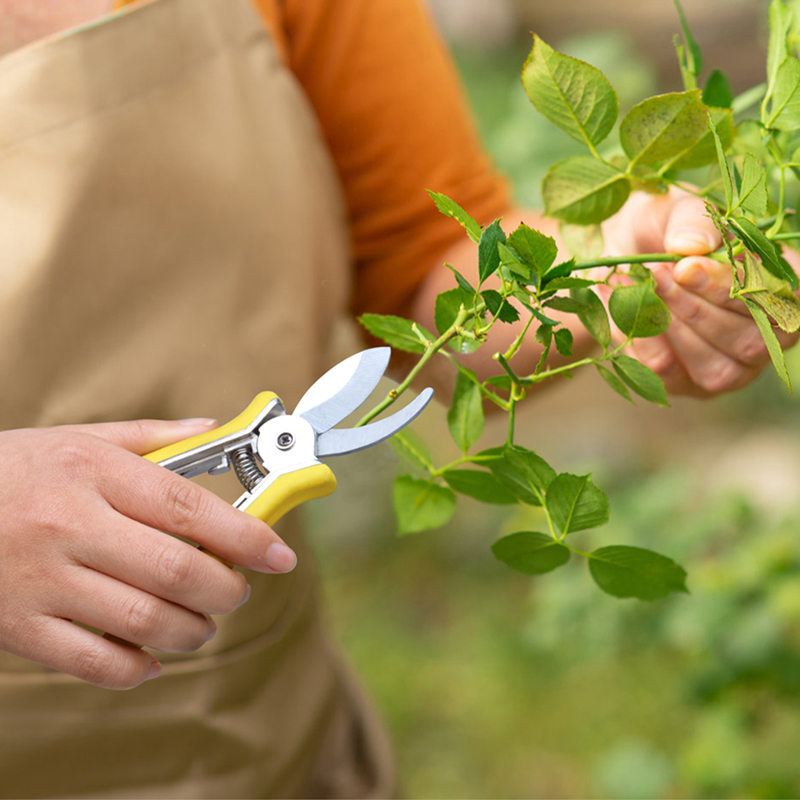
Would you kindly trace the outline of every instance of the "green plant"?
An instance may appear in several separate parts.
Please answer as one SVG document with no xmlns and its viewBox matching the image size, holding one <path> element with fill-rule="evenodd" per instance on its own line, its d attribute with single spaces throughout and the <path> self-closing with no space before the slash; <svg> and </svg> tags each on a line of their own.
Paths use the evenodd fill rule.
<svg viewBox="0 0 800 800">
<path fill-rule="evenodd" d="M 424 444 L 413 433 L 399 433 L 392 441 L 397 452 L 425 475 L 398 477 L 393 491 L 400 533 L 414 533 L 445 524 L 454 511 L 457 493 L 496 504 L 522 503 L 543 508 L 547 531 L 522 531 L 499 539 L 492 548 L 496 557 L 521 572 L 540 575 L 562 566 L 574 555 L 586 558 L 594 581 L 609 595 L 653 600 L 686 589 L 686 572 L 674 561 L 649 549 L 627 545 L 604 546 L 589 552 L 573 546 L 569 534 L 598 527 L 609 521 L 609 501 L 588 475 L 558 474 L 541 456 L 515 443 L 515 410 L 530 387 L 583 366 L 593 366 L 612 389 L 630 402 L 633 394 L 658 405 L 668 405 L 664 385 L 655 373 L 622 351 L 635 339 L 656 336 L 667 330 L 671 314 L 656 292 L 654 276 L 645 264 L 680 260 L 680 255 L 662 252 L 603 258 L 600 223 L 619 211 L 633 190 L 662 193 L 676 185 L 701 197 L 726 246 L 712 257 L 731 264 L 731 296 L 744 302 L 762 334 L 777 372 L 791 390 L 790 380 L 773 324 L 790 333 L 800 329 L 798 277 L 782 255 L 783 242 L 800 238 L 796 209 L 790 207 L 791 182 L 800 176 L 800 62 L 796 54 L 800 22 L 800 2 L 772 0 L 769 11 L 770 34 L 765 82 L 734 98 L 725 75 L 714 69 L 699 88 L 703 58 L 676 0 L 683 38 L 675 43 L 684 85 L 683 91 L 650 97 L 637 104 L 620 120 L 617 96 L 607 77 L 589 64 L 555 51 L 537 36 L 522 72 L 522 84 L 533 106 L 550 122 L 584 146 L 588 152 L 557 161 L 541 183 L 545 214 L 560 221 L 562 239 L 574 257 L 559 263 L 555 239 L 523 224 L 507 234 L 498 220 L 483 228 L 463 209 L 445 195 L 430 193 L 439 210 L 462 225 L 477 247 L 479 280 L 476 287 L 452 267 L 456 285 L 436 298 L 436 334 L 400 317 L 365 314 L 360 320 L 368 331 L 394 347 L 420 357 L 405 379 L 361 421 L 365 423 L 394 402 L 436 355 L 446 357 L 458 371 L 447 425 L 463 456 L 438 468 Z M 494 354 L 500 372 L 483 382 L 456 357 L 482 347 L 495 324 L 519 324 L 519 333 L 507 351 Z M 508 413 L 508 436 L 503 445 L 472 453 L 484 427 L 484 401 Z M 600 347 L 599 355 L 574 359 L 572 332 L 550 315 L 551 310 L 575 315 Z M 517 374 L 512 363 L 526 336 L 533 335 L 541 347 L 542 356 L 532 374 Z M 610 287 L 608 310 L 592 288 L 601 283 Z M 609 315 L 626 340 L 613 345 Z M 568 361 L 556 368 L 547 361 L 552 351 Z M 608 268 L 602 279 L 587 269 Z M 623 268 L 628 280 L 623 284 L 615 278 Z M 618 130 L 618 143 L 608 141 L 613 130 Z"/>
</svg>

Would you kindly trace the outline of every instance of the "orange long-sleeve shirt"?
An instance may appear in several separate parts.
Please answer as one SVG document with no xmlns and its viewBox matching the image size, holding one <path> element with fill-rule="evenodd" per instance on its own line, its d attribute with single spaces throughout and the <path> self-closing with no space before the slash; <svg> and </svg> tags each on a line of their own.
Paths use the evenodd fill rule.
<svg viewBox="0 0 800 800">
<path fill-rule="evenodd" d="M 478 140 L 454 66 L 419 0 L 253 0 L 275 37 L 281 53 L 310 100 L 339 173 L 348 209 L 357 277 L 353 308 L 354 312 L 407 313 L 415 291 L 441 254 L 464 237 L 459 225 L 439 214 L 425 189 L 430 189 L 450 195 L 482 223 L 500 215 L 508 205 L 507 185 L 493 169 Z"/>
</svg>

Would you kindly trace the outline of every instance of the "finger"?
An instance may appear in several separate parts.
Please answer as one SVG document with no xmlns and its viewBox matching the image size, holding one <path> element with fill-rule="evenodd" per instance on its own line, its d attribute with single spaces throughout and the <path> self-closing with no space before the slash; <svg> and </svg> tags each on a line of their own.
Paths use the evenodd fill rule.
<svg viewBox="0 0 800 800">
<path fill-rule="evenodd" d="M 680 319 L 674 318 L 668 331 L 664 336 L 678 360 L 693 382 L 704 391 L 713 394 L 734 390 L 745 386 L 759 374 L 760 367 L 746 365 L 716 349 L 696 333 Z"/>
<path fill-rule="evenodd" d="M 250 588 L 245 577 L 187 543 L 108 510 L 98 521 L 98 528 L 103 528 L 110 533 L 105 536 L 84 537 L 74 543 L 72 557 L 90 568 L 155 596 L 203 614 L 227 614 L 242 605 L 249 596 Z"/>
<path fill-rule="evenodd" d="M 657 271 L 659 293 L 667 304 L 674 319 L 681 321 L 712 348 L 743 364 L 753 366 L 763 366 L 769 358 L 762 336 L 745 307 L 745 315 L 729 309 L 720 307 L 707 300 L 701 295 L 684 289 L 673 281 L 668 270 Z"/>
<path fill-rule="evenodd" d="M 284 573 L 292 570 L 296 564 L 296 555 L 266 523 L 235 508 L 211 492 L 172 472 L 146 460 L 120 450 L 115 450 L 116 458 L 94 477 L 102 495 L 114 509 L 125 516 L 151 527 L 196 542 L 231 563 L 265 573 Z"/>
<path fill-rule="evenodd" d="M 132 645 L 106 639 L 82 628 L 65 619 L 50 617 L 39 617 L 30 627 L 32 646 L 18 653 L 43 665 L 68 674 L 102 688 L 118 690 L 132 689 L 144 682 L 161 674 L 161 665 L 153 655 Z"/>
<path fill-rule="evenodd" d="M 199 648 L 215 634 L 216 626 L 211 618 L 166 601 L 100 573 L 76 566 L 70 579 L 65 579 L 47 607 L 52 615 L 82 623 L 106 632 L 125 641 L 167 652 L 190 652 Z M 70 592 L 70 583 L 75 586 Z"/>
<path fill-rule="evenodd" d="M 730 297 L 730 293 L 732 277 L 730 265 L 707 258 L 695 257 L 687 257 L 671 267 L 660 267 L 657 271 L 657 276 L 666 274 L 665 278 L 672 278 L 671 282 L 667 281 L 663 287 L 665 291 L 673 284 L 702 297 L 709 302 L 721 308 L 727 309 L 743 316 L 750 316 L 744 303 L 740 300 Z"/>
<path fill-rule="evenodd" d="M 667 251 L 688 255 L 700 255 L 708 253 L 720 247 L 722 243 L 721 235 L 709 217 L 702 199 L 677 190 L 670 194 L 675 198 L 669 213 L 664 232 L 664 246 Z"/>
<path fill-rule="evenodd" d="M 218 427 L 215 419 L 199 418 L 174 421 L 150 420 L 138 420 L 108 423 L 99 423 L 88 425 L 79 425 L 63 426 L 64 430 L 88 434 L 99 437 L 128 451 L 142 455 Z"/>
</svg>

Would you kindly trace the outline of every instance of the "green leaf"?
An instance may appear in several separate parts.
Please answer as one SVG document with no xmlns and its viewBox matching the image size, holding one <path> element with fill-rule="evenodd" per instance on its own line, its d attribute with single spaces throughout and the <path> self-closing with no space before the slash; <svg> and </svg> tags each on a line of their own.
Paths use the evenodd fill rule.
<svg viewBox="0 0 800 800">
<path fill-rule="evenodd" d="M 767 316 L 760 306 L 748 298 L 742 298 L 758 327 L 766 346 L 776 372 L 788 389 L 792 391 L 791 380 L 786 367 L 783 351 Z"/>
<path fill-rule="evenodd" d="M 518 502 L 516 495 L 497 479 L 493 473 L 484 470 L 466 469 L 453 469 L 445 471 L 442 476 L 451 488 L 457 492 L 473 498 L 485 503 L 503 505 L 512 505 Z"/>
<path fill-rule="evenodd" d="M 620 128 L 620 140 L 624 150 L 633 163 L 652 165 L 674 158 L 700 141 L 707 129 L 707 111 L 702 102 L 700 91 L 696 89 L 687 92 L 666 94 L 649 98 L 634 106 L 622 120 Z"/>
<path fill-rule="evenodd" d="M 494 458 L 488 465 L 492 472 L 524 503 L 536 506 L 541 505 L 541 497 L 557 473 L 540 457 L 536 453 L 516 445 L 505 445 L 500 453 L 501 457 Z"/>
<path fill-rule="evenodd" d="M 390 315 L 381 315 L 368 313 L 360 316 L 359 321 L 372 335 L 384 341 L 391 346 L 402 351 L 414 353 L 424 353 L 426 348 L 414 331 L 415 327 L 428 341 L 433 342 L 435 337 L 423 327 L 403 318 Z"/>
<path fill-rule="evenodd" d="M 790 54 L 787 44 L 787 40 L 792 24 L 792 10 L 780 0 L 772 0 L 769 9 L 769 34 L 767 58 L 767 97 L 771 96 L 774 90 L 779 69 Z"/>
<path fill-rule="evenodd" d="M 782 330 L 791 333 L 800 330 L 800 299 L 792 292 L 788 283 L 777 279 L 763 267 L 763 263 L 759 261 L 748 251 L 744 251 L 743 267 L 744 271 L 744 283 L 742 289 L 771 316 Z"/>
<path fill-rule="evenodd" d="M 544 367 L 549 354 L 553 338 L 553 326 L 542 324 L 537 328 L 534 339 L 542 345 L 542 351 L 537 365 L 535 369 L 536 374 L 540 373 Z"/>
<path fill-rule="evenodd" d="M 475 295 L 476 291 L 461 273 L 457 270 L 449 263 L 445 263 L 445 266 L 452 271 L 456 279 L 459 288 L 466 293 L 473 296 Z"/>
<path fill-rule="evenodd" d="M 638 395 L 647 400 L 661 406 L 669 406 L 665 387 L 662 380 L 650 369 L 634 358 L 624 355 L 617 355 L 612 360 L 612 366 L 621 380 Z"/>
<path fill-rule="evenodd" d="M 547 270 L 542 280 L 546 283 L 561 278 L 565 278 L 569 276 L 574 269 L 575 265 L 575 258 L 570 258 L 569 260 L 559 263 Z"/>
<path fill-rule="evenodd" d="M 512 388 L 512 383 L 510 377 L 504 374 L 505 375 L 498 375 L 487 378 L 486 383 L 490 385 L 498 388 L 502 391 L 510 392 Z"/>
<path fill-rule="evenodd" d="M 798 278 L 792 269 L 785 264 L 775 246 L 756 225 L 746 218 L 741 217 L 734 220 L 729 220 L 728 224 L 739 237 L 746 248 L 760 257 L 763 264 L 775 277 L 788 283 L 794 289 L 798 289 Z"/>
<path fill-rule="evenodd" d="M 461 309 L 462 305 L 469 307 L 472 303 L 473 294 L 471 295 L 460 288 L 455 288 L 441 293 L 437 297 L 435 302 L 434 317 L 437 330 L 441 335 L 453 325 Z"/>
<path fill-rule="evenodd" d="M 598 371 L 601 376 L 611 388 L 625 399 L 632 403 L 633 401 L 628 390 L 623 382 L 611 371 L 599 364 L 595 364 Z"/>
<path fill-rule="evenodd" d="M 555 51 L 534 34 L 534 44 L 522 71 L 522 82 L 526 92 L 534 107 L 553 124 L 578 141 L 593 147 L 603 140 L 613 128 L 618 114 L 618 100 L 613 88 L 603 74 L 596 68 L 584 62 Z"/>
<path fill-rule="evenodd" d="M 482 292 L 481 295 L 486 305 L 487 310 L 494 316 L 497 314 L 504 302 L 503 296 L 498 291 L 489 289 Z"/>
<path fill-rule="evenodd" d="M 620 330 L 627 336 L 642 338 L 660 335 L 668 329 L 671 319 L 669 310 L 664 302 L 658 297 L 651 281 L 615 287 L 609 300 L 609 313 Z"/>
<path fill-rule="evenodd" d="M 569 550 L 550 536 L 536 532 L 519 532 L 504 537 L 496 541 L 492 547 L 492 551 L 496 558 L 515 570 L 528 574 L 537 575 L 549 572 L 564 564 L 569 560 L 570 554 Z"/>
<path fill-rule="evenodd" d="M 766 170 L 752 154 L 746 153 L 744 157 L 742 180 L 739 192 L 739 205 L 745 210 L 759 217 L 766 215 L 767 205 L 767 177 Z"/>
<path fill-rule="evenodd" d="M 499 220 L 495 220 L 492 224 L 486 227 L 481 235 L 478 248 L 479 264 L 479 279 L 481 284 L 500 267 L 500 255 L 498 249 L 499 243 L 505 243 L 506 239 L 505 234 L 499 224 Z"/>
<path fill-rule="evenodd" d="M 769 112 L 764 123 L 767 128 L 785 131 L 793 131 L 800 127 L 800 61 L 790 55 L 779 67 L 776 76 L 769 106 Z"/>
<path fill-rule="evenodd" d="M 702 71 L 702 54 L 698 44 L 692 35 L 679 0 L 674 0 L 681 26 L 684 42 L 686 48 L 685 55 L 685 65 L 681 64 L 682 70 L 686 69 L 695 80 L 694 86 L 696 84 L 696 79 Z"/>
<path fill-rule="evenodd" d="M 590 475 L 578 476 L 567 473 L 563 473 L 556 476 L 547 488 L 545 502 L 549 513 L 563 535 L 573 532 L 599 526 L 608 522 L 610 511 L 608 497 L 591 482 Z"/>
<path fill-rule="evenodd" d="M 578 314 L 578 318 L 595 341 L 606 351 L 611 341 L 611 331 L 605 307 L 599 297 L 591 289 L 577 289 L 571 291 L 571 296 L 584 307 Z"/>
<path fill-rule="evenodd" d="M 669 168 L 678 170 L 693 169 L 715 163 L 718 159 L 716 144 L 712 131 L 709 127 L 700 139 L 673 159 L 669 164 Z M 710 114 L 715 126 L 723 151 L 727 151 L 732 144 L 736 135 L 733 115 L 730 109 L 712 108 Z"/>
<path fill-rule="evenodd" d="M 481 295 L 485 301 L 488 311 L 494 316 L 498 317 L 499 320 L 507 323 L 511 323 L 519 320 L 519 314 L 515 308 L 508 303 L 499 292 L 492 290 L 485 290 Z"/>
<path fill-rule="evenodd" d="M 523 223 L 508 237 L 508 245 L 518 254 L 525 264 L 531 266 L 538 276 L 543 276 L 554 262 L 558 252 L 558 248 L 553 238 L 531 228 Z"/>
<path fill-rule="evenodd" d="M 556 296 L 546 301 L 543 306 L 567 313 L 573 313 L 577 314 L 581 313 L 583 309 L 583 305 L 571 297 L 563 296 Z"/>
<path fill-rule="evenodd" d="M 530 280 L 531 276 L 534 271 L 533 265 L 528 264 L 523 261 L 518 254 L 511 249 L 504 243 L 498 243 L 498 249 L 501 266 L 504 267 L 514 274 L 526 281 Z"/>
<path fill-rule="evenodd" d="M 554 331 L 554 339 L 558 352 L 563 356 L 568 357 L 572 355 L 573 335 L 569 329 L 565 328 L 560 328 Z"/>
<path fill-rule="evenodd" d="M 720 70 L 716 69 L 710 73 L 703 90 L 702 99 L 704 104 L 710 107 L 730 109 L 733 102 L 733 95 L 728 78 Z"/>
<path fill-rule="evenodd" d="M 480 437 L 483 431 L 485 419 L 480 388 L 459 370 L 456 382 L 451 406 L 447 416 L 448 424 L 452 438 L 462 451 L 466 452 Z"/>
<path fill-rule="evenodd" d="M 395 479 L 393 494 L 394 507 L 398 523 L 399 533 L 404 535 L 439 527 L 447 523 L 453 515 L 456 504 L 456 497 L 451 490 L 428 480 L 424 480 L 405 475 Z"/>
<path fill-rule="evenodd" d="M 725 155 L 725 148 L 720 136 L 713 118 L 709 114 L 707 124 L 714 140 L 717 157 L 718 162 L 722 176 L 727 205 L 727 212 L 730 213 L 733 201 L 733 187 L 730 170 L 727 159 Z"/>
<path fill-rule="evenodd" d="M 625 175 L 614 168 L 589 156 L 575 156 L 560 161 L 553 165 L 543 179 L 542 192 L 546 215 L 571 223 L 584 225 L 600 223 L 618 211 L 626 201 L 631 191 L 631 184 Z"/>
<path fill-rule="evenodd" d="M 589 260 L 598 258 L 605 253 L 605 245 L 601 227 L 597 225 L 573 225 L 561 222 L 559 229 L 562 241 L 570 254 L 582 260 Z"/>
<path fill-rule="evenodd" d="M 610 595 L 621 598 L 633 597 L 650 601 L 662 598 L 673 592 L 688 593 L 685 570 L 669 558 L 649 550 L 641 548 L 620 545 L 603 547 L 590 554 L 589 566 L 592 577 L 601 589 Z"/>
<path fill-rule="evenodd" d="M 434 469 L 431 458 L 430 451 L 419 436 L 407 427 L 393 435 L 389 440 L 390 445 L 397 455 L 412 465 L 426 472 L 430 472 Z"/>
<path fill-rule="evenodd" d="M 477 243 L 480 239 L 482 232 L 481 226 L 460 206 L 454 201 L 443 194 L 437 193 L 429 190 L 429 194 L 441 213 L 459 222 L 465 229 L 470 239 Z"/>
</svg>

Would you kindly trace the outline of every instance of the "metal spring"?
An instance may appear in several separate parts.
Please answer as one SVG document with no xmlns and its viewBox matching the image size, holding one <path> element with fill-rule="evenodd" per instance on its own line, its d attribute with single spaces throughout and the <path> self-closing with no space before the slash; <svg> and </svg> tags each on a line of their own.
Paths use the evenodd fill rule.
<svg viewBox="0 0 800 800">
<path fill-rule="evenodd" d="M 251 492 L 265 476 L 260 467 L 256 459 L 255 455 L 249 447 L 246 446 L 230 452 L 230 459 L 235 473 L 238 479 L 247 491 Z"/>
</svg>

